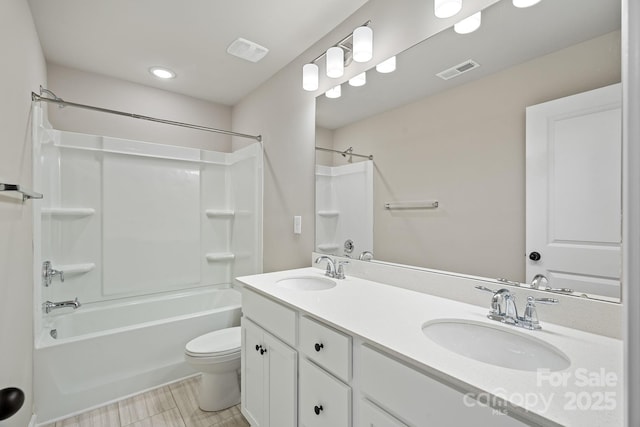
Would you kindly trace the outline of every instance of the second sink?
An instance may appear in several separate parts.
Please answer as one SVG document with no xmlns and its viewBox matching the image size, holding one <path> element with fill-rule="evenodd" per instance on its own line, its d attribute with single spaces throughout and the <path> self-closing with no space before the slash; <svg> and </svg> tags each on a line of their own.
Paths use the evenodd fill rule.
<svg viewBox="0 0 640 427">
<path fill-rule="evenodd" d="M 539 339 L 522 334 L 495 327 L 479 322 L 453 319 L 428 322 L 422 326 L 422 331 L 425 336 L 442 347 L 466 357 L 489 364 L 514 369 L 528 371 L 535 371 L 539 369 L 548 369 L 552 371 L 559 371 L 567 368 L 571 365 L 568 357 L 561 351 L 555 347 Z"/>
<path fill-rule="evenodd" d="M 311 276 L 301 276 L 299 277 L 293 277 L 282 279 L 277 281 L 277 286 L 288 289 L 304 291 L 317 291 L 330 289 L 336 286 L 336 282 L 327 278 Z"/>
</svg>

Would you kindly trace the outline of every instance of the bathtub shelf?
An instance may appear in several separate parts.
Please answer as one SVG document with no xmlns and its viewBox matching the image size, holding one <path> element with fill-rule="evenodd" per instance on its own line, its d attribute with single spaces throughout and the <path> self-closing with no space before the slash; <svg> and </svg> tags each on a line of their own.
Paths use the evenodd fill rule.
<svg viewBox="0 0 640 427">
<path fill-rule="evenodd" d="M 236 258 L 235 254 L 231 253 L 207 253 L 206 256 L 207 261 L 212 262 L 227 262 L 232 261 Z"/>
<path fill-rule="evenodd" d="M 339 211 L 335 210 L 321 210 L 317 212 L 320 217 L 328 217 L 326 218 L 336 217 L 340 215 Z"/>
<path fill-rule="evenodd" d="M 328 252 L 336 250 L 340 248 L 340 245 L 333 243 L 329 243 L 331 244 L 319 244 L 317 249 L 323 252 Z"/>
<path fill-rule="evenodd" d="M 97 266 L 93 263 L 83 263 L 81 264 L 76 264 L 56 265 L 54 269 L 63 271 L 65 275 L 71 275 L 84 274 L 90 272 Z"/>
<path fill-rule="evenodd" d="M 231 210 L 223 210 L 209 209 L 205 211 L 208 218 L 233 218 L 235 215 L 235 211 Z"/>
<path fill-rule="evenodd" d="M 95 214 L 95 209 L 91 208 L 42 208 L 41 211 L 42 216 L 47 215 L 61 217 L 83 217 L 90 216 Z"/>
</svg>

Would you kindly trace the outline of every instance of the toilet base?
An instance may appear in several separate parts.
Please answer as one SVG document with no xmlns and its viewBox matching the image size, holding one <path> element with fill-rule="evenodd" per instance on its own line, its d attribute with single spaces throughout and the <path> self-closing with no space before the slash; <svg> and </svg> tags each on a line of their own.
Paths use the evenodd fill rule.
<svg viewBox="0 0 640 427">
<path fill-rule="evenodd" d="M 202 373 L 198 398 L 199 407 L 204 411 L 219 411 L 239 404 L 241 399 L 238 372 L 234 370 L 230 372 L 220 373 Z"/>
</svg>

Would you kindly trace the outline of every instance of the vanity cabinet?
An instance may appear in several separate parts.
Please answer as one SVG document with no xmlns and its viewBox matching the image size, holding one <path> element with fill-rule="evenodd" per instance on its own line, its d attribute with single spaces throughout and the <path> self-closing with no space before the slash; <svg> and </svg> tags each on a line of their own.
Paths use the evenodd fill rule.
<svg viewBox="0 0 640 427">
<path fill-rule="evenodd" d="M 353 337 L 310 316 L 244 287 L 243 294 L 242 344 L 242 411 L 253 427 L 423 427 L 436 426 L 440 427 L 470 425 L 500 427 L 519 427 L 527 425 L 480 404 L 471 397 L 409 364 L 400 361 L 360 337 Z"/>
<path fill-rule="evenodd" d="M 297 352 L 269 333 L 245 317 L 242 318 L 242 406 L 243 412 L 253 427 L 297 427 Z"/>
<path fill-rule="evenodd" d="M 390 413 L 395 415 L 413 426 L 423 426 L 456 427 L 466 425 L 501 427 L 519 427 L 527 425 L 504 414 L 498 414 L 492 408 L 480 404 L 476 400 L 437 380 L 366 345 L 362 345 L 359 359 L 361 393 L 373 400 Z M 368 426 L 371 424 L 360 424 Z"/>
</svg>

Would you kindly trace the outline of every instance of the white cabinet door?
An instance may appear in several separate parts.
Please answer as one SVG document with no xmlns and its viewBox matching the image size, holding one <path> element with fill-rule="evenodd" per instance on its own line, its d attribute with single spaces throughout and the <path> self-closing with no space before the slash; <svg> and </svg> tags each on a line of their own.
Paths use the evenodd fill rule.
<svg viewBox="0 0 640 427">
<path fill-rule="evenodd" d="M 253 323 L 242 317 L 242 412 L 253 427 L 295 427 L 297 418 L 297 352 Z"/>
<path fill-rule="evenodd" d="M 263 427 L 267 426 L 266 410 L 266 391 L 264 355 L 260 353 L 260 346 L 263 345 L 263 331 L 253 323 L 242 317 L 242 356 L 241 371 L 242 389 L 241 389 L 243 413 L 253 427 Z"/>
<path fill-rule="evenodd" d="M 351 388 L 336 379 L 317 366 L 305 359 L 301 359 L 300 366 L 300 421 L 301 427 L 351 427 Z"/>
<path fill-rule="evenodd" d="M 526 244 L 527 257 L 526 280 L 530 283 L 535 275 L 542 274 L 549 279 L 548 285 L 554 288 L 570 288 L 580 292 L 620 298 L 621 241 L 621 86 L 618 84 L 528 107 L 526 113 Z"/>
<path fill-rule="evenodd" d="M 268 378 L 269 414 L 269 426 L 274 427 L 295 427 L 297 422 L 297 352 L 267 333 L 264 333 L 264 342 L 267 348 Z"/>
</svg>

